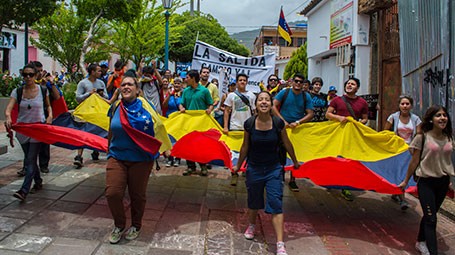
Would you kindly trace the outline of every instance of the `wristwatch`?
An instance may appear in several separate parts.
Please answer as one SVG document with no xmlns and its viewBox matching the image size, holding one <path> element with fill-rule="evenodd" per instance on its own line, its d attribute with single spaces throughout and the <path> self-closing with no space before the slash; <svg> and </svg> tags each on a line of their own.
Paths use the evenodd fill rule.
<svg viewBox="0 0 455 255">
<path fill-rule="evenodd" d="M 296 125 L 300 125 L 300 121 L 298 120 L 294 122 L 298 124 Z"/>
</svg>

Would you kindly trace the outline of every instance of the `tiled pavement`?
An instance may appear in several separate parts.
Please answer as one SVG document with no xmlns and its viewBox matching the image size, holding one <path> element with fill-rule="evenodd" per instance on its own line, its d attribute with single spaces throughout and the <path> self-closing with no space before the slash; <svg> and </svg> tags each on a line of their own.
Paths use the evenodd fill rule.
<svg viewBox="0 0 455 255">
<path fill-rule="evenodd" d="M 272 254 L 275 250 L 275 238 L 270 216 L 263 213 L 258 217 L 258 227 L 254 241 L 245 240 L 242 233 L 246 226 L 246 190 L 241 177 L 237 188 L 229 185 L 229 173 L 221 167 L 211 170 L 208 178 L 196 176 L 185 177 L 181 175 L 184 167 L 166 168 L 162 161 L 160 172 L 154 171 L 149 181 L 147 194 L 148 198 L 142 231 L 138 239 L 130 242 L 123 240 L 117 245 L 108 244 L 107 237 L 113 225 L 104 195 L 104 180 L 105 156 L 98 162 L 87 161 L 85 167 L 79 170 L 73 169 L 72 162 L 75 152 L 55 147 L 50 150 L 52 155 L 50 173 L 44 175 L 44 189 L 38 193 L 29 195 L 25 203 L 21 203 L 11 196 L 23 182 L 15 173 L 21 166 L 20 160 L 22 156 L 19 145 L 0 157 L 0 254 L 167 254 L 171 255 L 208 254 Z M 309 180 L 298 180 L 301 192 L 293 193 L 286 188 L 284 200 L 285 222 L 285 240 L 289 254 L 417 254 L 414 246 L 421 210 L 416 198 L 408 198 L 412 208 L 403 213 L 391 200 L 390 196 L 369 192 L 353 192 L 357 196 L 354 202 L 348 202 L 341 198 L 337 190 L 328 191 L 312 184 Z M 441 254 L 455 254 L 455 223 L 443 215 L 439 215 L 438 234 Z M 6 144 L 6 139 L 0 129 L 0 144 Z M 86 151 L 83 158 L 90 159 L 90 152 Z"/>
</svg>

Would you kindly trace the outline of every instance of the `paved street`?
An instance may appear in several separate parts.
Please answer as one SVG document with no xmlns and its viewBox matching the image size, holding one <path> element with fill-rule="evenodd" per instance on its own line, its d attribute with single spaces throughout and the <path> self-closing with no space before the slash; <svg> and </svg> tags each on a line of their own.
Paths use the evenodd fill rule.
<svg viewBox="0 0 455 255">
<path fill-rule="evenodd" d="M 85 151 L 86 166 L 80 170 L 73 169 L 72 162 L 75 152 L 55 147 L 50 150 L 52 155 L 50 173 L 44 175 L 44 190 L 28 196 L 24 204 L 11 196 L 23 182 L 15 173 L 21 166 L 22 153 L 18 145 L 0 157 L 0 254 L 151 254 L 185 255 L 190 254 L 275 254 L 275 238 L 270 215 L 260 214 L 255 241 L 244 240 L 243 234 L 246 224 L 246 189 L 241 177 L 237 187 L 230 187 L 227 170 L 220 168 L 210 170 L 208 178 L 196 176 L 182 177 L 183 167 L 166 168 L 161 161 L 161 170 L 151 176 L 148 187 L 148 199 L 141 236 L 137 240 L 128 242 L 123 240 L 117 245 L 109 244 L 107 238 L 113 224 L 103 192 L 104 186 L 105 155 L 97 162 L 90 161 L 90 152 Z M 298 180 L 302 189 L 298 194 L 285 189 L 285 240 L 289 254 L 416 254 L 414 244 L 421 212 L 416 198 L 409 198 L 411 208 L 404 213 L 388 196 L 370 192 L 353 192 L 357 196 L 354 202 L 346 202 L 339 194 L 338 190 L 329 191 L 314 185 L 309 180 Z M 455 223 L 443 215 L 439 215 L 438 231 L 441 254 L 455 254 Z M 4 130 L 0 130 L 0 144 L 7 144 Z"/>
</svg>

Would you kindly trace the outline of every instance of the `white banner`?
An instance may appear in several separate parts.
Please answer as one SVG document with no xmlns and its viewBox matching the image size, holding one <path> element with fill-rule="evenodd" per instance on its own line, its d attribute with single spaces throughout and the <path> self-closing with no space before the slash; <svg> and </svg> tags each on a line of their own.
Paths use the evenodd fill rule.
<svg viewBox="0 0 455 255">
<path fill-rule="evenodd" d="M 244 73 L 249 76 L 247 88 L 248 91 L 256 92 L 260 92 L 259 84 L 262 80 L 266 84 L 268 76 L 274 73 L 275 65 L 275 54 L 261 55 L 262 56 L 245 57 L 234 54 L 217 48 L 201 41 L 196 41 L 196 42 L 193 54 L 192 65 L 192 69 L 200 70 L 203 67 L 208 67 L 211 72 L 209 80 L 210 81 L 214 78 L 219 78 L 220 74 L 219 75 L 220 70 L 225 70 L 230 79 L 235 79 L 238 73 Z M 218 82 L 222 85 L 222 80 Z"/>
</svg>

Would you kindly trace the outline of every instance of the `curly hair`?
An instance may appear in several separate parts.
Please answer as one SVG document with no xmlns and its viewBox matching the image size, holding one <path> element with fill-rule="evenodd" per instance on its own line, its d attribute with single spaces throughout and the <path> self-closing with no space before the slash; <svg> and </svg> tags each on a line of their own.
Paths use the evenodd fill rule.
<svg viewBox="0 0 455 255">
<path fill-rule="evenodd" d="M 444 134 L 451 140 L 453 139 L 452 130 L 452 125 L 450 116 L 446 108 L 440 105 L 434 105 L 430 107 L 429 107 L 426 112 L 423 118 L 423 120 L 421 126 L 423 132 L 425 133 L 433 129 L 433 122 L 432 120 L 435 115 L 438 111 L 442 110 L 446 113 L 447 117 L 447 123 L 446 127 L 442 130 L 443 135 Z"/>
</svg>

